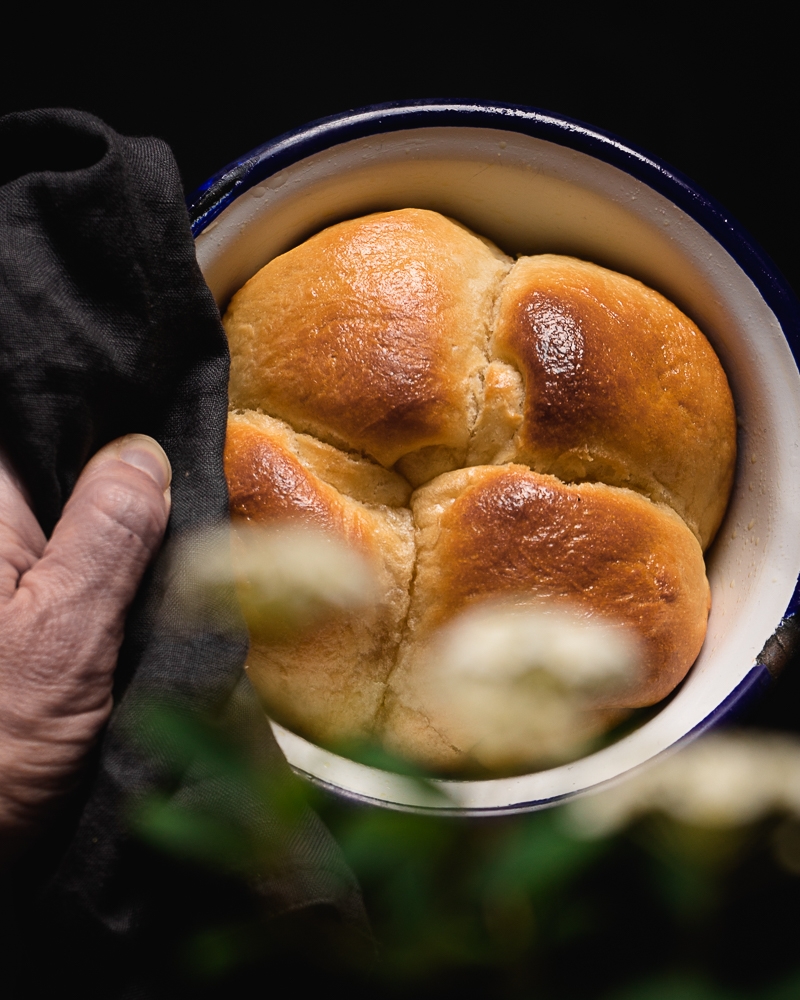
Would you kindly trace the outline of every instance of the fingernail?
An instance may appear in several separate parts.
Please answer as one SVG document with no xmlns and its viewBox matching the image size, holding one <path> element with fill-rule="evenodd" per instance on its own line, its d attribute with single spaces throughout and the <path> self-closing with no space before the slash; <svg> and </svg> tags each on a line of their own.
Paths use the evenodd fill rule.
<svg viewBox="0 0 800 1000">
<path fill-rule="evenodd" d="M 164 493 L 170 486 L 172 475 L 171 465 L 166 454 L 157 441 L 147 435 L 133 434 L 122 440 L 117 456 L 120 460 L 141 470 L 151 476 L 158 484 Z"/>
</svg>

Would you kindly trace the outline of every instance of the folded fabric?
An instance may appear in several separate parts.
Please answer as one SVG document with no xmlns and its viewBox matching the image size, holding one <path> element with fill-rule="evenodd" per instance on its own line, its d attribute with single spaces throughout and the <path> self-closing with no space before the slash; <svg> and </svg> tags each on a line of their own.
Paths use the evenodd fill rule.
<svg viewBox="0 0 800 1000">
<path fill-rule="evenodd" d="M 0 436 L 31 494 L 36 515 L 50 533 L 84 463 L 103 444 L 131 431 L 153 435 L 165 449 L 173 466 L 172 511 L 167 543 L 227 518 L 227 495 L 221 460 L 226 421 L 228 354 L 218 310 L 197 266 L 177 168 L 168 147 L 156 138 L 124 138 L 91 115 L 67 110 L 40 110 L 0 118 L 0 431 Z M 130 738 L 137 704 L 161 699 L 219 719 L 234 732 L 245 724 L 267 770 L 288 775 L 288 769 L 242 675 L 247 640 L 244 631 L 186 624 L 178 597 L 182 584 L 162 555 L 150 571 L 130 613 L 116 678 L 115 709 L 83 792 L 45 850 L 41 848 L 16 872 L 16 925 L 36 934 L 35 950 L 48 941 L 48 966 L 64 987 L 65 968 L 82 969 L 86 988 L 101 951 L 121 963 L 112 982 L 103 968 L 103 996 L 150 996 L 145 962 L 139 961 L 141 943 L 160 933 L 166 914 L 173 923 L 196 916 L 198 907 L 212 914 L 221 890 L 195 871 L 156 857 L 129 832 L 124 813 L 131 801 L 154 790 L 205 809 L 224 793 L 217 782 L 199 779 L 190 766 L 177 781 L 156 740 Z M 360 894 L 329 833 L 309 810 L 298 820 L 280 866 L 249 887 L 267 913 L 297 912 L 315 906 L 329 907 L 345 921 L 361 920 Z M 252 819 L 269 827 L 268 813 Z"/>
</svg>

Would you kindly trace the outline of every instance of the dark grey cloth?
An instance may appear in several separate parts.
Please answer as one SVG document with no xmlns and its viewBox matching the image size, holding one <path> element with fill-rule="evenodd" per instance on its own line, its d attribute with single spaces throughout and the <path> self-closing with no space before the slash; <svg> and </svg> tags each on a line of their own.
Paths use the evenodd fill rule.
<svg viewBox="0 0 800 1000">
<path fill-rule="evenodd" d="M 50 533 L 84 463 L 100 446 L 127 432 L 149 433 L 163 445 L 173 466 L 172 511 L 168 536 L 173 540 L 227 517 L 227 496 L 221 461 L 226 419 L 228 354 L 217 308 L 197 266 L 177 169 L 168 147 L 157 139 L 121 137 L 93 116 L 65 109 L 12 114 L 0 122 L 0 436 L 28 487 L 41 525 Z M 180 924 L 217 908 L 235 915 L 239 905 L 276 915 L 320 906 L 344 922 L 361 920 L 359 892 L 331 837 L 311 811 L 294 828 L 278 870 L 265 872 L 256 886 L 234 885 L 154 854 L 129 834 L 123 812 L 131 798 L 154 788 L 167 789 L 181 801 L 206 805 L 226 796 L 224 787 L 188 770 L 176 784 L 156 741 L 129 739 L 136 700 L 166 697 L 194 711 L 214 714 L 229 728 L 248 726 L 264 765 L 278 774 L 289 771 L 241 673 L 247 642 L 243 631 L 189 628 L 182 620 L 179 578 L 161 556 L 147 577 L 129 617 L 116 678 L 115 709 L 83 794 L 45 850 L 41 848 L 17 871 L 17 946 L 24 954 L 26 934 L 44 935 L 51 944 L 37 970 L 28 966 L 22 981 L 33 983 L 49 964 L 57 982 L 79 970 L 88 978 L 102 956 L 117 969 L 110 981 L 104 965 L 98 975 L 98 994 L 155 996 L 146 968 L 157 961 L 146 950 Z M 56 942 L 62 967 L 53 967 Z M 267 814 L 251 821 L 269 825 Z"/>
</svg>

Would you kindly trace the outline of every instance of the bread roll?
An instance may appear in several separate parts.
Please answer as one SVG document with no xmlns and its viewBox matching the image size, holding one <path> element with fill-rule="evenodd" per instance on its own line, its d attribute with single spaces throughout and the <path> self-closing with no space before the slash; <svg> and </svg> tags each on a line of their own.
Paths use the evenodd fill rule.
<svg viewBox="0 0 800 1000">
<path fill-rule="evenodd" d="M 494 357 L 519 371 L 525 388 L 524 414 L 512 447 L 501 450 L 501 460 L 521 462 L 569 482 L 592 481 L 631 488 L 676 510 L 706 549 L 722 521 L 732 485 L 736 452 L 736 420 L 730 388 L 717 356 L 698 328 L 668 300 L 634 279 L 576 259 L 545 255 L 518 260 L 503 287 L 491 345 Z M 494 461 L 494 455 L 476 455 L 476 459 Z"/>
<path fill-rule="evenodd" d="M 368 612 L 344 614 L 297 639 L 264 643 L 253 637 L 247 663 L 251 679 L 276 719 L 313 739 L 331 743 L 371 735 L 395 657 L 407 611 L 414 550 L 410 510 L 397 504 L 408 498 L 408 487 L 395 475 L 298 434 L 278 421 L 253 412 L 229 415 L 225 460 L 234 528 L 243 521 L 262 525 L 303 524 L 342 539 L 366 556 L 373 569 L 378 587 L 377 604 Z"/>
<path fill-rule="evenodd" d="M 683 521 L 668 507 L 657 505 L 631 491 L 601 484 L 567 485 L 554 477 L 537 474 L 520 465 L 474 467 L 443 475 L 415 493 L 412 500 L 417 550 L 415 581 L 407 627 L 397 666 L 391 675 L 383 722 L 390 746 L 405 757 L 432 762 L 441 770 L 465 766 L 469 757 L 468 734 L 456 731 L 445 710 L 426 699 L 423 672 L 428 664 L 427 648 L 439 629 L 466 608 L 487 598 L 506 597 L 525 605 L 547 603 L 628 627 L 638 636 L 644 657 L 641 671 L 625 689 L 594 703 L 596 708 L 638 707 L 655 703 L 674 689 L 698 654 L 704 638 L 710 597 L 701 548 Z"/>
<path fill-rule="evenodd" d="M 438 472 L 464 465 L 486 354 L 492 307 L 511 260 L 464 228 L 436 213 L 412 209 L 378 214 L 332 226 L 264 267 L 232 298 L 225 321 L 231 349 L 230 401 L 233 407 L 260 409 L 339 447 L 368 455 L 389 468 L 397 463 L 413 482 L 425 481 Z"/>
<path fill-rule="evenodd" d="M 471 766 L 469 733 L 457 732 L 425 696 L 426 653 L 437 629 L 480 600 L 505 597 L 519 603 L 568 604 L 587 617 L 620 622 L 639 638 L 645 654 L 637 677 L 622 694 L 595 705 L 605 713 L 656 703 L 687 673 L 703 642 L 710 602 L 701 549 L 714 537 L 726 507 L 735 464 L 735 417 L 730 390 L 716 355 L 693 322 L 662 296 L 633 279 L 576 259 L 547 255 L 510 260 L 491 244 L 438 213 L 409 208 L 339 223 L 268 264 L 234 296 L 224 320 L 231 347 L 230 416 L 226 461 L 233 517 L 266 525 L 298 520 L 351 542 L 375 565 L 382 594 L 373 615 L 348 617 L 300 640 L 250 650 L 249 668 L 271 714 L 319 743 L 368 736 L 437 771 L 455 772 Z M 538 765 L 533 751 L 516 761 L 520 769 Z"/>
</svg>

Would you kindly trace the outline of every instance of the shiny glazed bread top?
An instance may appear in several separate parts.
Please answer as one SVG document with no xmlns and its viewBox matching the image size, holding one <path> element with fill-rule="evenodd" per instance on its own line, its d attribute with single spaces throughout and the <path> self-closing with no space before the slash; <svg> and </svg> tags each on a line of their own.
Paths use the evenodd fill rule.
<svg viewBox="0 0 800 1000">
<path fill-rule="evenodd" d="M 251 649 L 250 671 L 275 717 L 311 738 L 324 741 L 378 735 L 403 753 L 441 771 L 470 766 L 469 734 L 454 741 L 423 695 L 424 650 L 434 629 L 477 601 L 502 594 L 524 602 L 534 597 L 569 603 L 585 613 L 622 622 L 639 635 L 647 652 L 639 675 L 622 700 L 629 707 L 657 702 L 686 674 L 703 641 L 709 604 L 701 547 L 710 543 L 727 506 L 735 459 L 735 414 L 727 381 L 714 351 L 694 324 L 664 297 L 633 279 L 572 258 L 549 255 L 512 260 L 462 226 L 434 212 L 409 208 L 339 223 L 269 263 L 233 297 L 224 320 L 231 348 L 230 419 L 226 461 L 234 517 L 266 524 L 295 519 L 340 535 L 371 555 L 383 592 L 371 622 L 342 624 L 336 634 L 294 650 Z"/>
</svg>

